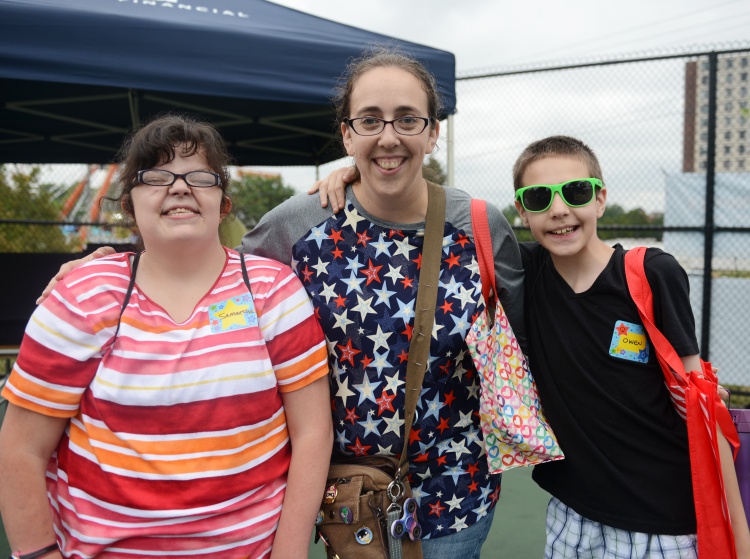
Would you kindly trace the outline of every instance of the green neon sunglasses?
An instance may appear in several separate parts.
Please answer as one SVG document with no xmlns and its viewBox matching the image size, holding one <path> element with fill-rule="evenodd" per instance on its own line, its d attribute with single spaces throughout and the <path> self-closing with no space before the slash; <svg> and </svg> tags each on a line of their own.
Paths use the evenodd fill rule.
<svg viewBox="0 0 750 559">
<path fill-rule="evenodd" d="M 526 211 L 534 213 L 543 212 L 549 209 L 557 192 L 568 206 L 576 208 L 585 206 L 592 202 L 595 197 L 596 187 L 603 188 L 603 184 L 601 180 L 594 178 L 580 178 L 553 185 L 530 185 L 516 190 L 515 199 L 520 201 Z"/>
</svg>

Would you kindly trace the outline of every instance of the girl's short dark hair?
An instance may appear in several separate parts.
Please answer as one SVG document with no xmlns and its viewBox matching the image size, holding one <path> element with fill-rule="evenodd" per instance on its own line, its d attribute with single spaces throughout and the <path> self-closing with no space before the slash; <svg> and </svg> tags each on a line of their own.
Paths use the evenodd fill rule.
<svg viewBox="0 0 750 559">
<path fill-rule="evenodd" d="M 114 200 L 120 202 L 132 219 L 134 215 L 130 193 L 137 184 L 137 174 L 139 170 L 151 168 L 170 162 L 175 158 L 177 146 L 182 146 L 182 155 L 187 157 L 199 152 L 205 157 L 212 171 L 220 175 L 222 192 L 226 193 L 229 183 L 229 170 L 230 157 L 223 139 L 214 126 L 193 116 L 178 114 L 170 114 L 157 117 L 132 133 L 126 140 L 117 157 L 119 164 L 118 193 Z"/>
</svg>

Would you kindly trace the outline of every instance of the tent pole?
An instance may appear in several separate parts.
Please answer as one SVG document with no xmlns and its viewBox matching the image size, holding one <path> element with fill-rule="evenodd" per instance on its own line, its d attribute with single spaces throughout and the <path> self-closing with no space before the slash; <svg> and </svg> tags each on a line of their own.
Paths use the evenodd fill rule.
<svg viewBox="0 0 750 559">
<path fill-rule="evenodd" d="M 320 178 L 320 168 L 319 164 L 316 164 L 315 167 L 315 179 L 317 182 Z"/>
<path fill-rule="evenodd" d="M 454 115 L 450 114 L 447 117 L 447 170 L 448 186 L 455 186 L 455 175 L 454 152 L 454 120 L 453 122 Z"/>
<path fill-rule="evenodd" d="M 132 128 L 137 129 L 140 125 L 140 116 L 139 111 L 138 96 L 136 91 L 132 89 L 128 89 L 128 96 L 131 119 Z"/>
</svg>

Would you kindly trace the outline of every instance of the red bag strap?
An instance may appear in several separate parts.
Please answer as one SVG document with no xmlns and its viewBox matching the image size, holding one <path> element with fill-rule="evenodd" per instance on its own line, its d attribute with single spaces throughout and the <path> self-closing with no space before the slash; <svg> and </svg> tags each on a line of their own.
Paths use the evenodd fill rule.
<svg viewBox="0 0 750 559">
<path fill-rule="evenodd" d="M 732 445 L 739 444 L 739 439 L 727 409 L 723 405 L 718 397 L 716 379 L 710 364 L 701 360 L 702 371 L 691 373 L 685 371 L 682 361 L 672 346 L 654 323 L 653 295 L 645 273 L 645 261 L 646 247 L 638 247 L 625 253 L 625 270 L 628 287 L 655 351 L 675 408 L 687 423 L 690 465 L 698 530 L 698 554 L 700 558 L 736 558 L 736 553 L 726 500 L 718 450 L 715 425 L 719 424 L 724 435 Z"/>
<path fill-rule="evenodd" d="M 666 383 L 676 409 L 682 418 L 686 420 L 685 399 L 685 390 L 688 384 L 688 379 L 681 360 L 672 346 L 655 324 L 653 308 L 653 295 L 645 273 L 645 267 L 644 263 L 646 247 L 637 247 L 627 251 L 625 255 L 625 266 L 626 278 L 631 297 L 636 305 L 645 328 L 656 352 L 657 358 L 664 374 Z"/>
<path fill-rule="evenodd" d="M 471 217 L 474 242 L 476 247 L 483 295 L 487 305 L 491 304 L 491 297 L 490 293 L 497 294 L 495 282 L 494 263 L 494 253 L 492 247 L 492 240 L 490 232 L 486 209 L 486 201 L 481 199 L 471 199 Z"/>
</svg>

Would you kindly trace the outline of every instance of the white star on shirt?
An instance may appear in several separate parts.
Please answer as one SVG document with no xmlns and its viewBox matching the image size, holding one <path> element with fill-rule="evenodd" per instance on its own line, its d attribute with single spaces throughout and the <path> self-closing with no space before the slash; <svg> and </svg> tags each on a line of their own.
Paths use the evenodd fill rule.
<svg viewBox="0 0 750 559">
<path fill-rule="evenodd" d="M 467 515 L 463 517 L 456 517 L 455 520 L 454 524 L 449 527 L 457 531 L 455 532 L 459 532 L 463 529 L 469 528 L 465 521 L 468 515 Z"/>
<path fill-rule="evenodd" d="M 374 342 L 374 346 L 373 350 L 375 351 L 382 347 L 388 349 L 387 339 L 389 338 L 392 333 L 384 333 L 381 328 L 380 324 L 378 324 L 376 334 L 368 336 L 366 337 L 370 339 Z"/>
<path fill-rule="evenodd" d="M 465 499 L 461 498 L 457 498 L 456 494 L 454 492 L 452 499 L 450 500 L 445 501 L 445 504 L 449 505 L 449 512 L 456 508 L 459 509 L 461 508 L 461 502 Z"/>
<path fill-rule="evenodd" d="M 390 310 L 390 298 L 397 292 L 388 290 L 384 282 L 381 289 L 375 289 L 371 290 L 377 295 L 376 305 L 382 303 L 386 305 Z"/>
<path fill-rule="evenodd" d="M 400 254 L 404 255 L 408 259 L 410 259 L 410 253 L 412 250 L 416 250 L 416 247 L 410 244 L 408 238 L 405 238 L 403 241 L 395 240 L 395 243 L 398 247 L 394 253 L 394 257 Z"/>
<path fill-rule="evenodd" d="M 384 389 L 385 390 L 389 391 L 394 394 L 398 393 L 399 386 L 404 385 L 405 381 L 401 380 L 399 377 L 398 372 L 395 372 L 392 376 L 388 376 L 384 377 L 386 380 L 386 385 Z"/>
<path fill-rule="evenodd" d="M 389 277 L 392 281 L 395 284 L 399 279 L 403 279 L 405 277 L 400 273 L 401 265 L 395 268 L 389 264 L 389 269 L 388 273 L 384 274 L 384 277 Z"/>
<path fill-rule="evenodd" d="M 455 296 L 461 303 L 462 311 L 465 307 L 466 303 L 474 302 L 474 298 L 472 296 L 475 289 L 473 288 L 468 290 L 464 287 L 462 285 L 459 289 L 459 293 Z"/>
<path fill-rule="evenodd" d="M 471 271 L 473 278 L 476 274 L 481 276 L 479 266 L 477 261 L 475 257 L 473 255 L 471 263 L 465 266 L 466 268 L 467 269 Z M 494 273 L 494 268 L 492 271 L 493 275 Z"/>
<path fill-rule="evenodd" d="M 338 385 L 338 389 L 335 397 L 341 399 L 346 406 L 346 401 L 348 397 L 357 395 L 349 389 L 348 384 L 348 376 L 343 382 L 339 379 L 335 379 Z"/>
<path fill-rule="evenodd" d="M 466 448 L 464 438 L 458 442 L 452 440 L 450 444 L 451 447 L 450 452 L 455 453 L 455 458 L 456 460 L 460 459 L 460 455 L 467 454 L 471 455 L 471 452 Z"/>
<path fill-rule="evenodd" d="M 467 427 L 472 425 L 472 416 L 471 418 L 472 412 L 470 411 L 465 414 L 459 410 L 460 417 L 459 421 L 455 423 L 454 427 L 458 428 L 459 427 Z"/>
<path fill-rule="evenodd" d="M 356 208 L 349 209 L 348 206 L 344 208 L 344 212 L 346 216 L 346 219 L 342 225 L 342 227 L 350 226 L 354 230 L 356 231 L 356 227 L 358 223 L 365 220 L 365 218 L 360 216 Z"/>
<path fill-rule="evenodd" d="M 384 234 L 381 233 L 376 243 L 370 243 L 370 246 L 376 248 L 375 258 L 377 258 L 380 254 L 384 254 L 389 255 L 388 248 L 394 243 L 390 241 L 386 242 L 384 238 Z"/>
<path fill-rule="evenodd" d="M 372 416 L 368 415 L 366 421 L 362 421 L 356 422 L 360 425 L 364 427 L 363 437 L 365 437 L 370 433 L 375 433 L 379 438 L 380 434 L 378 430 L 377 425 L 383 421 L 382 419 L 374 420 Z"/>
<path fill-rule="evenodd" d="M 327 303 L 329 303 L 331 298 L 334 298 L 338 296 L 335 290 L 335 284 L 329 285 L 323 282 L 323 288 L 320 293 L 320 297 L 325 298 Z"/>
<path fill-rule="evenodd" d="M 358 304 L 350 309 L 354 312 L 358 312 L 360 315 L 360 321 L 364 321 L 366 316 L 369 314 L 377 314 L 377 312 L 372 308 L 371 303 L 373 297 L 368 298 L 370 299 L 365 300 L 357 293 Z"/>
<path fill-rule="evenodd" d="M 329 263 L 330 262 L 323 262 L 319 257 L 318 260 L 317 264 L 313 265 L 312 268 L 317 271 L 316 272 L 316 277 L 327 273 L 327 267 Z"/>
<path fill-rule="evenodd" d="M 325 222 L 318 227 L 313 227 L 310 231 L 310 235 L 304 241 L 315 241 L 317 245 L 318 249 L 320 249 L 323 240 L 327 239 L 328 235 L 324 232 L 326 224 Z"/>
<path fill-rule="evenodd" d="M 348 319 L 347 315 L 349 310 L 345 309 L 340 315 L 333 315 L 336 321 L 334 325 L 334 329 L 335 327 L 341 328 L 344 333 L 346 333 L 346 328 L 349 324 L 353 324 L 353 321 Z"/>
<path fill-rule="evenodd" d="M 347 295 L 353 290 L 362 293 L 362 288 L 361 290 L 360 284 L 364 282 L 366 278 L 357 278 L 356 273 L 353 270 L 349 278 L 342 278 L 341 281 L 347 285 Z"/>
<path fill-rule="evenodd" d="M 383 383 L 379 381 L 373 384 L 371 384 L 369 379 L 367 375 L 364 375 L 362 383 L 358 384 L 353 384 L 352 386 L 357 389 L 360 393 L 358 404 L 359 406 L 365 400 L 369 400 L 376 404 L 376 400 L 374 394 L 374 389 Z"/>
<path fill-rule="evenodd" d="M 400 436 L 401 432 L 401 427 L 404 423 L 404 420 L 399 418 L 400 410 L 396 409 L 395 413 L 391 418 L 385 417 L 383 418 L 387 425 L 387 427 L 382 434 L 384 437 L 387 433 L 392 432 L 398 436 Z"/>
</svg>

